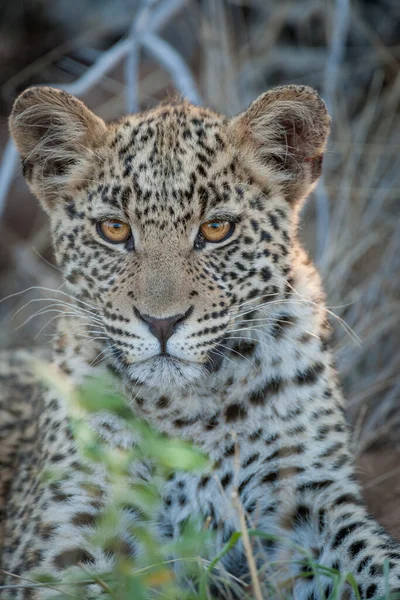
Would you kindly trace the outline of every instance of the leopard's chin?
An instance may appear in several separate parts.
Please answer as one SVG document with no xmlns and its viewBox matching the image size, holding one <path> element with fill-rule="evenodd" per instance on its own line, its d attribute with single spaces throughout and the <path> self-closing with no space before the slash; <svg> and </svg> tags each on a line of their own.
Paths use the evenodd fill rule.
<svg viewBox="0 0 400 600">
<path fill-rule="evenodd" d="M 149 387 L 153 387 L 161 389 L 182 388 L 187 386 L 204 376 L 206 370 L 204 365 L 179 359 L 169 355 L 159 355 L 140 363 L 132 364 L 124 368 L 126 378 L 134 382 L 143 384 Z"/>
</svg>

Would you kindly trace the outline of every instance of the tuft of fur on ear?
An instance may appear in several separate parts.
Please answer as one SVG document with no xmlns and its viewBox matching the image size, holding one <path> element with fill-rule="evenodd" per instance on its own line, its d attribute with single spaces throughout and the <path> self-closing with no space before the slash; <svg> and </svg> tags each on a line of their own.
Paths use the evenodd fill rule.
<svg viewBox="0 0 400 600">
<path fill-rule="evenodd" d="M 274 181 L 280 184 L 288 201 L 292 203 L 305 197 L 315 185 L 321 173 L 323 154 L 330 128 L 330 119 L 325 104 L 314 89 L 306 86 L 289 85 L 275 88 L 263 94 L 243 113 L 232 119 L 231 126 L 235 143 L 242 151 L 244 159 L 250 162 L 253 172 L 266 181 Z"/>
<path fill-rule="evenodd" d="M 102 143 L 107 131 L 105 123 L 95 115 L 80 101 L 64 91 L 48 87 L 34 87 L 26 90 L 16 99 L 9 121 L 10 132 L 22 157 L 24 175 L 33 192 L 43 203 L 46 209 L 50 209 L 54 200 L 72 181 L 76 183 L 83 174 L 89 159 L 93 158 L 94 150 Z"/>
</svg>

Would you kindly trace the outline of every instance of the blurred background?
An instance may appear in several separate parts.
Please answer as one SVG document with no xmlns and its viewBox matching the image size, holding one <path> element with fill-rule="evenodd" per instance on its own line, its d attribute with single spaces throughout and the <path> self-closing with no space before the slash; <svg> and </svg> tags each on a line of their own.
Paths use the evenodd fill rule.
<svg viewBox="0 0 400 600">
<path fill-rule="evenodd" d="M 114 120 L 129 111 L 148 108 L 177 91 L 195 101 L 231 115 L 244 108 L 263 91 L 277 84 L 295 83 L 312 85 L 322 94 L 333 117 L 333 129 L 324 165 L 324 177 L 303 212 L 301 238 L 322 273 L 334 332 L 337 361 L 346 398 L 360 474 L 372 512 L 400 538 L 400 120 L 400 0 L 78 0 L 0 0 L 0 144 L 3 156 L 0 166 L 0 298 L 27 290 L 0 303 L 0 348 L 48 344 L 52 330 L 52 313 L 35 314 L 52 294 L 31 286 L 60 287 L 60 273 L 54 265 L 46 217 L 24 183 L 13 147 L 8 140 L 7 118 L 16 95 L 30 85 L 47 83 L 60 86 L 77 95 L 106 120 Z"/>
</svg>

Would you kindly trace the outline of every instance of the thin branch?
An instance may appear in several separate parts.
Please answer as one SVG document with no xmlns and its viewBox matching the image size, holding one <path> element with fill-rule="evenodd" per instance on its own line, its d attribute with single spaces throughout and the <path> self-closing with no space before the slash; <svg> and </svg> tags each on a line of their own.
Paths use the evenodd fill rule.
<svg viewBox="0 0 400 600">
<path fill-rule="evenodd" d="M 237 490 L 232 491 L 232 503 L 237 513 L 239 518 L 243 544 L 245 550 L 247 562 L 250 570 L 252 585 L 255 600 L 263 600 L 260 582 L 257 571 L 256 564 L 252 548 L 244 511 Z"/>
<path fill-rule="evenodd" d="M 71 84 L 67 84 L 63 86 L 57 85 L 53 86 L 64 90 L 78 97 L 83 95 L 90 89 L 95 86 L 105 73 L 112 69 L 127 53 L 129 49 L 129 40 L 122 40 L 101 55 L 97 62 L 91 67 L 76 81 Z M 0 169 L 0 219 L 4 210 L 7 196 L 15 173 L 19 163 L 17 150 L 11 138 L 7 144 L 2 159 Z"/>
<path fill-rule="evenodd" d="M 160 30 L 174 17 L 177 12 L 181 11 L 184 6 L 190 1 L 188 0 L 163 0 L 165 1 L 160 3 L 154 10 L 152 14 L 151 22 L 147 30 L 148 33 L 154 33 Z"/>
<path fill-rule="evenodd" d="M 0 219 L 2 215 L 5 207 L 6 198 L 19 162 L 18 157 L 18 153 L 12 140 L 10 139 L 7 143 L 2 159 L 0 170 Z"/>
<path fill-rule="evenodd" d="M 153 56 L 170 74 L 177 88 L 181 94 L 195 104 L 201 104 L 200 96 L 198 92 L 196 84 L 190 70 L 181 56 L 168 42 L 152 34 L 147 34 L 142 40 L 142 44 L 146 48 L 147 52 Z"/>
<path fill-rule="evenodd" d="M 76 81 L 71 84 L 68 84 L 61 86 L 56 85 L 52 87 L 58 87 L 78 97 L 83 95 L 98 83 L 105 73 L 109 71 L 125 57 L 129 49 L 129 40 L 125 39 L 118 42 L 107 51 L 103 53 L 93 66 L 87 69 L 87 71 Z"/>
<path fill-rule="evenodd" d="M 349 0 L 335 0 L 334 22 L 329 43 L 328 54 L 325 70 L 323 94 L 327 107 L 329 113 L 334 117 L 335 99 L 338 83 L 340 67 L 344 58 L 350 20 L 350 9 Z M 317 246 L 316 250 L 317 262 L 319 262 L 326 248 L 330 225 L 330 218 L 329 199 L 326 188 L 323 174 L 316 190 L 316 236 Z"/>
<path fill-rule="evenodd" d="M 348 33 L 350 22 L 350 5 L 349 0 L 336 0 L 335 4 L 334 19 L 333 26 L 329 43 L 328 54 L 325 70 L 323 94 L 329 112 L 333 115 L 335 102 L 335 95 L 337 90 L 340 68 L 344 58 Z"/>
<path fill-rule="evenodd" d="M 196 89 L 191 80 L 191 76 L 182 58 L 165 42 L 155 37 L 155 33 L 160 29 L 186 4 L 188 0 L 167 0 L 154 9 L 150 18 L 143 21 L 143 11 L 141 11 L 131 31 L 135 31 L 138 35 L 138 44 L 149 35 L 156 46 L 153 55 L 156 55 L 165 68 L 170 72 L 180 92 L 194 101 L 199 101 Z M 104 75 L 108 72 L 126 56 L 130 56 L 129 60 L 131 72 L 127 77 L 129 111 L 136 110 L 137 105 L 136 92 L 137 88 L 135 74 L 137 56 L 133 47 L 131 37 L 118 42 L 108 50 L 102 53 L 98 60 L 79 78 L 74 83 L 62 85 L 52 85 L 80 98 L 98 83 Z M 9 140 L 5 149 L 0 166 L 0 219 L 4 210 L 7 196 L 18 165 L 18 153 L 13 142 Z M 162 49 L 166 53 L 165 57 L 160 56 Z M 147 0 L 149 6 L 153 4 L 153 0 Z M 146 42 L 146 47 L 149 51 L 150 42 Z"/>
<path fill-rule="evenodd" d="M 130 47 L 125 66 L 126 98 L 127 113 L 132 113 L 137 111 L 139 107 L 138 92 L 138 77 L 139 61 L 140 45 L 139 41 L 140 31 L 144 29 L 145 25 L 148 25 L 150 10 L 154 0 L 143 0 L 142 5 L 139 9 L 136 17 L 132 23 L 129 36 Z"/>
</svg>

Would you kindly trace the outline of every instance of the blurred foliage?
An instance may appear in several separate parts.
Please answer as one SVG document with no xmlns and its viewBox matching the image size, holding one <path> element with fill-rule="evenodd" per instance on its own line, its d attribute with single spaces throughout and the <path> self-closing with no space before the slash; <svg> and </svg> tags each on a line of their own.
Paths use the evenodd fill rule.
<svg viewBox="0 0 400 600">
<path fill-rule="evenodd" d="M 67 402 L 70 421 L 80 460 L 89 473 L 99 465 L 104 472 L 108 490 L 103 507 L 86 537 L 91 548 L 112 549 L 115 560 L 110 571 L 98 571 L 91 565 L 82 563 L 66 569 L 58 576 L 42 571 L 33 571 L 24 578 L 23 588 L 42 587 L 49 591 L 48 600 L 72 600 L 110 598 L 116 600 L 149 600 L 153 598 L 167 598 L 171 600 L 213 600 L 213 589 L 219 589 L 218 597 L 233 598 L 234 592 L 244 599 L 254 599 L 250 586 L 232 578 L 221 566 L 222 559 L 244 538 L 253 540 L 262 539 L 277 542 L 297 554 L 292 561 L 302 567 L 299 577 L 326 577 L 332 581 L 332 589 L 328 598 L 321 592 L 321 600 L 341 600 L 346 585 L 353 590 L 356 600 L 361 600 L 353 575 L 316 563 L 311 552 L 286 539 L 255 529 L 247 528 L 247 522 L 241 531 L 234 532 L 224 547 L 217 552 L 212 532 L 194 517 L 186 522 L 178 538 L 160 540 L 154 527 L 162 504 L 163 488 L 172 474 L 178 472 L 211 472 L 212 466 L 204 454 L 190 444 L 161 435 L 133 415 L 126 403 L 126 399 L 115 391 L 117 383 L 110 378 L 88 379 L 80 388 L 73 388 L 68 381 L 45 363 L 37 363 L 36 373 Z M 90 424 L 90 416 L 97 412 L 115 415 L 122 419 L 126 430 L 131 433 L 138 442 L 124 449 L 112 446 L 98 435 Z M 267 597 L 289 600 L 292 581 L 290 577 L 277 588 L 272 577 L 269 581 L 263 564 L 257 574 L 258 582 L 262 581 Z M 142 461 L 151 466 L 151 477 L 146 481 L 135 481 L 132 475 L 132 466 Z M 140 544 L 140 553 L 130 555 L 125 544 L 121 542 L 121 530 Z M 122 516 L 128 507 L 139 517 L 128 526 Z M 268 569 L 284 568 L 291 561 L 287 559 L 268 563 Z M 46 473 L 46 482 L 62 479 L 64 472 L 59 471 Z M 400 600 L 400 594 L 388 594 L 374 600 Z M 4 586 L 2 594 L 13 588 L 20 589 L 20 584 Z M 235 496 L 231 499 L 234 507 Z"/>
<path fill-rule="evenodd" d="M 85 590 L 85 597 L 96 597 L 100 595 L 121 600 L 149 598 L 148 591 L 152 590 L 169 598 L 189 599 L 193 597 L 190 591 L 180 587 L 176 575 L 175 563 L 179 563 L 180 578 L 201 582 L 207 575 L 207 570 L 202 564 L 200 557 L 204 548 L 212 543 L 212 533 L 195 521 L 186 523 L 179 541 L 171 540 L 163 542 L 156 536 L 154 524 L 162 504 L 162 490 L 169 477 L 176 471 L 205 472 L 210 470 L 208 459 L 197 449 L 180 439 L 169 439 L 153 430 L 144 422 L 138 419 L 127 406 L 125 398 L 116 392 L 117 383 L 110 379 L 89 379 L 78 389 L 73 388 L 46 364 L 39 364 L 37 368 L 39 375 L 64 398 L 69 407 L 71 427 L 80 458 L 89 474 L 95 465 L 102 467 L 107 485 L 105 505 L 96 521 L 94 530 L 87 534 L 90 547 L 106 549 L 112 547 L 116 559 L 111 572 L 96 573 L 88 564 L 69 568 L 63 574 L 61 580 L 48 573 L 33 573 L 32 578 L 41 584 L 63 590 L 53 598 L 73 597 L 81 599 L 83 591 L 90 583 L 97 584 L 97 591 Z M 112 445 L 101 437 L 90 424 L 90 415 L 101 412 L 114 415 L 123 421 L 125 433 L 140 441 L 126 448 Z M 132 481 L 132 466 L 138 463 L 144 463 L 152 477 L 147 481 Z M 130 556 L 120 536 L 121 530 L 138 542 L 140 547 L 139 556 Z M 141 517 L 126 527 L 126 512 L 130 509 Z M 47 480 L 62 478 L 63 472 L 46 473 Z"/>
<path fill-rule="evenodd" d="M 356 454 L 387 445 L 390 456 L 399 448 L 400 404 L 400 263 L 399 194 L 400 154 L 397 149 L 400 132 L 400 4 L 398 0 L 351 0 L 348 27 L 333 98 L 333 129 L 324 164 L 324 180 L 303 211 L 300 236 L 321 271 L 334 334 L 338 368 L 346 396 L 348 419 L 354 427 L 353 441 Z M 160 32 L 186 60 L 197 80 L 204 103 L 229 114 L 237 112 L 267 88 L 277 84 L 296 83 L 312 85 L 325 96 L 327 67 L 334 35 L 336 0 L 188 0 L 184 9 Z M 1 0 L 0 5 L 0 111 L 0 141 L 8 139 L 6 118 L 17 92 L 37 83 L 66 83 L 76 80 L 114 43 L 127 35 L 139 2 L 135 0 L 27 0 L 18 3 Z M 60 272 L 55 268 L 47 220 L 19 174 L 12 188 L 0 226 L 0 297 L 28 290 L 0 304 L 0 348 L 45 346 L 52 338 L 53 313 L 41 312 L 31 319 L 37 308 L 55 301 L 51 291 L 62 284 Z M 111 71 L 83 100 L 105 119 L 118 119 L 126 110 L 126 89 L 123 65 Z M 148 108 L 175 91 L 169 77 L 145 52 L 141 53 L 138 88 L 140 107 Z M 388 526 L 398 523 L 398 497 L 391 499 L 392 510 L 381 499 L 381 485 L 374 509 Z M 319 191 L 324 191 L 328 219 L 320 220 Z M 356 345 L 341 319 L 358 335 L 362 344 Z M 375 462 L 377 474 L 381 475 L 379 456 Z M 396 473 L 396 457 L 388 468 Z M 390 491 L 397 488 L 391 479 Z"/>
</svg>

